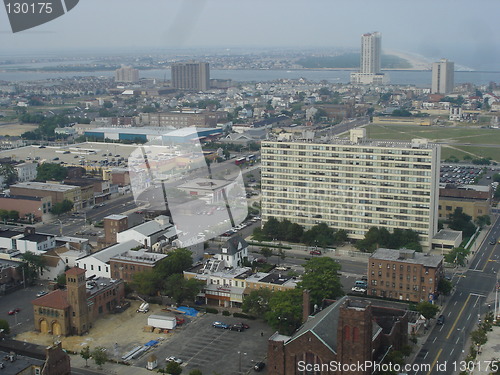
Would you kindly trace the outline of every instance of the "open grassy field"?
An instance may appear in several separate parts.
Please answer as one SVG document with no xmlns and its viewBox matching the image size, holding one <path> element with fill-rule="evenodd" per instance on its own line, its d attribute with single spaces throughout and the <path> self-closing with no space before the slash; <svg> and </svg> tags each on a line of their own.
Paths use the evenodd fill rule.
<svg viewBox="0 0 500 375">
<path fill-rule="evenodd" d="M 427 127 L 407 125 L 372 125 L 366 126 L 368 138 L 376 139 L 408 141 L 414 138 L 426 138 L 433 142 L 445 143 L 452 147 L 442 146 L 442 158 L 443 160 L 453 155 L 461 159 L 466 155 L 474 157 L 490 157 L 495 161 L 500 162 L 500 129 L 453 127 Z"/>
<path fill-rule="evenodd" d="M 9 123 L 5 124 L 0 122 L 0 136 L 6 136 L 4 135 L 15 136 L 20 136 L 22 133 L 36 129 L 39 126 L 36 124 L 29 124 Z"/>
</svg>

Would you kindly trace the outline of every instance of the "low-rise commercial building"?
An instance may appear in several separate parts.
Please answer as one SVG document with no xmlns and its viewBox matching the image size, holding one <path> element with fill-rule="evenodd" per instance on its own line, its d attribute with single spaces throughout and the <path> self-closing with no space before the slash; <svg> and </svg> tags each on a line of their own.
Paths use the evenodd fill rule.
<svg viewBox="0 0 500 375">
<path fill-rule="evenodd" d="M 13 195 L 9 194 L 0 195 L 0 208 L 9 211 L 13 210 L 19 212 L 19 218 L 28 218 L 31 222 L 48 220 L 50 217 L 50 211 L 52 207 L 52 196 L 47 196 L 43 197 L 39 196 Z"/>
<path fill-rule="evenodd" d="M 80 210 L 82 207 L 82 197 L 81 190 L 79 186 L 59 184 L 57 183 L 31 182 L 25 182 L 12 185 L 10 187 L 10 192 L 14 195 L 22 195 L 36 197 L 45 197 L 50 196 L 52 199 L 52 205 L 62 202 L 64 200 L 70 200 L 74 205 L 73 210 Z"/>
<path fill-rule="evenodd" d="M 463 188 L 457 187 L 444 187 L 439 189 L 439 204 L 438 211 L 440 219 L 447 219 L 450 215 L 454 213 L 457 208 L 461 208 L 462 212 L 472 217 L 473 221 L 479 216 L 490 215 L 492 191 L 490 186 L 468 186 Z"/>
</svg>

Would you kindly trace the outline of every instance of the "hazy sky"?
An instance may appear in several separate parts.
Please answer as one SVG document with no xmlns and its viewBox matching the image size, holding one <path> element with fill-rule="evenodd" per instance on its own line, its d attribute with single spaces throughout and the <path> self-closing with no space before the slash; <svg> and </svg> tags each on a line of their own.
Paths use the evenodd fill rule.
<svg viewBox="0 0 500 375">
<path fill-rule="evenodd" d="M 383 49 L 418 53 L 432 59 L 446 57 L 466 65 L 485 65 L 500 68 L 500 23 L 497 18 L 500 13 L 500 0 L 466 0 L 349 0 L 345 1 L 331 0 L 80 0 L 79 4 L 64 16 L 33 29 L 15 34 L 11 32 L 5 9 L 0 10 L 0 54 L 4 55 L 12 51 L 28 53 L 42 48 L 46 50 L 105 48 L 130 50 L 140 47 L 172 48 L 219 47 L 348 47 L 359 48 L 361 34 L 366 32 L 381 31 Z"/>
</svg>

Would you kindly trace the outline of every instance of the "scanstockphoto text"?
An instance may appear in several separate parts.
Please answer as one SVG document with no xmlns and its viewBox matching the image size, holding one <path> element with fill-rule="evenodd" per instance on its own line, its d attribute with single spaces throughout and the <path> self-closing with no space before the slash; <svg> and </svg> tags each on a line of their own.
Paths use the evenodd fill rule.
<svg viewBox="0 0 500 375">
<path fill-rule="evenodd" d="M 332 361 L 325 363 L 309 363 L 305 361 L 300 361 L 296 364 L 299 372 L 319 371 L 329 371 L 334 372 L 338 371 L 347 372 L 352 372 L 359 371 L 364 372 L 368 371 L 372 372 L 395 372 L 399 373 L 422 372 L 429 372 L 434 368 L 439 373 L 445 374 L 458 371 L 488 371 L 495 372 L 499 370 L 500 366 L 498 362 L 491 360 L 485 360 L 481 361 L 444 361 L 435 363 L 435 367 L 428 363 L 418 364 L 376 363 L 378 362 L 370 361 L 347 363 L 342 363 L 338 361 Z"/>
</svg>

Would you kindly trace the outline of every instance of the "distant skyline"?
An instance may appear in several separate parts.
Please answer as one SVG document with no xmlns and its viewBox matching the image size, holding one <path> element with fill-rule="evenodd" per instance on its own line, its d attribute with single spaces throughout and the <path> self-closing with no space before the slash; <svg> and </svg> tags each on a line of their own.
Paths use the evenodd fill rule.
<svg viewBox="0 0 500 375">
<path fill-rule="evenodd" d="M 361 33 L 380 31 L 383 37 L 382 51 L 396 50 L 419 54 L 431 60 L 447 58 L 461 65 L 469 66 L 479 70 L 500 70 L 500 23 L 490 15 L 500 14 L 500 2 L 493 0 L 481 0 L 473 4 L 466 0 L 416 1 L 385 0 L 340 2 L 329 0 L 96 0 L 82 0 L 72 11 L 61 17 L 31 30 L 12 34 L 4 6 L 0 12 L 0 55 L 4 56 L 10 53 L 35 54 L 41 51 L 54 52 L 96 49 L 100 50 L 127 51 L 154 49 L 237 48 L 256 48 L 285 47 L 297 49 L 306 48 L 350 48 L 359 50 Z"/>
</svg>

